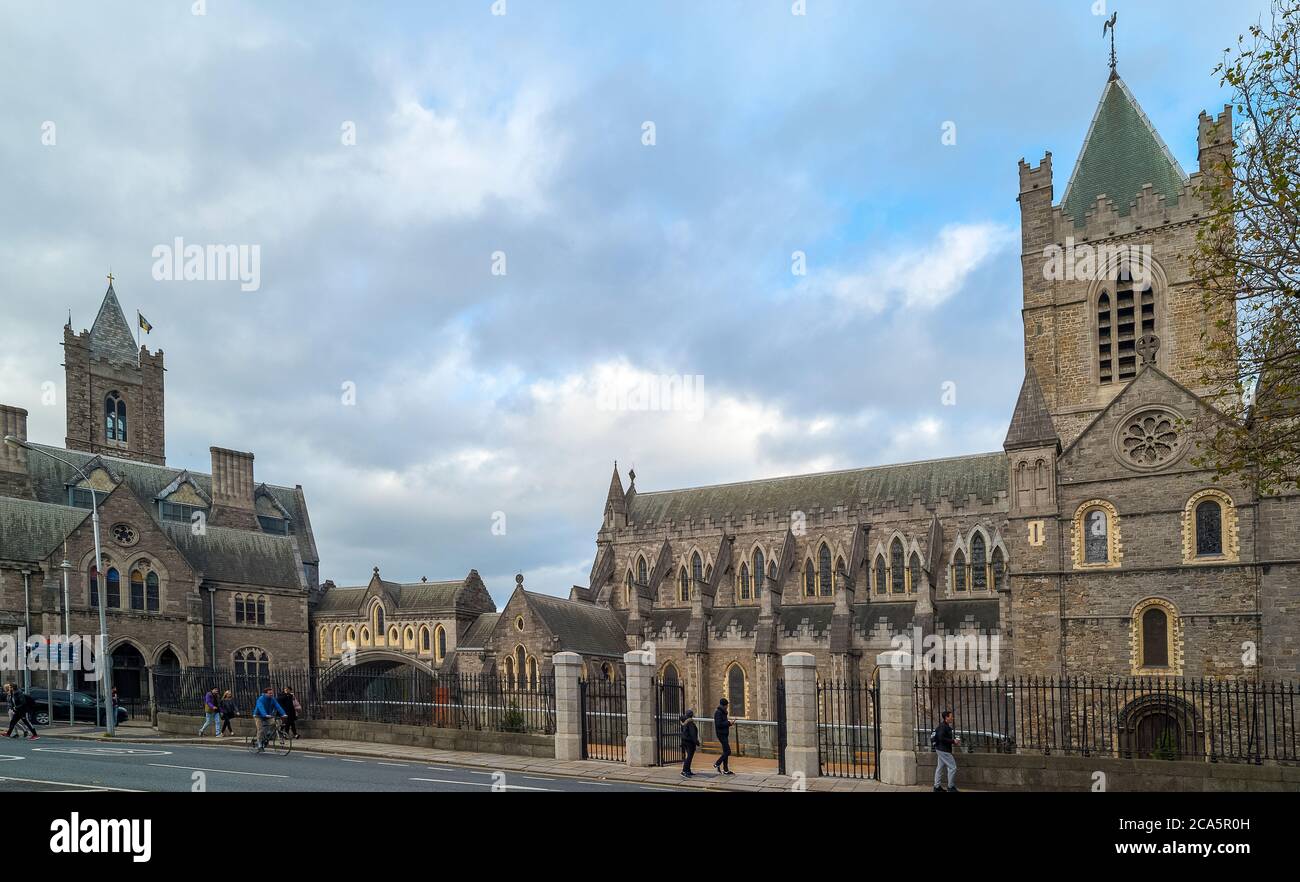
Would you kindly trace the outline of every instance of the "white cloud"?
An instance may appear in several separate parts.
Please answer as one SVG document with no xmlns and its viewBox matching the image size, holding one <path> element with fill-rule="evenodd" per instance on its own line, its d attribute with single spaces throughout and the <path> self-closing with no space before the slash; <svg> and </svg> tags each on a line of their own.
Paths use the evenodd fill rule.
<svg viewBox="0 0 1300 882">
<path fill-rule="evenodd" d="M 1008 226 L 990 222 L 945 225 L 930 242 L 875 253 L 870 256 L 862 269 L 853 271 L 831 271 L 825 280 L 809 282 L 853 310 L 873 314 L 881 313 L 892 306 L 923 309 L 932 309 L 944 303 L 963 287 L 970 275 L 1018 238 L 1016 230 Z"/>
</svg>

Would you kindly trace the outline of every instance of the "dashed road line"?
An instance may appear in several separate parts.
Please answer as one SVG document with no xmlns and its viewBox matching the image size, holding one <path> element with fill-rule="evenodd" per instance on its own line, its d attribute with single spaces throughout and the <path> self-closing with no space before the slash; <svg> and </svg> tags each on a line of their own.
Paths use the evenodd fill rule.
<svg viewBox="0 0 1300 882">
<path fill-rule="evenodd" d="M 143 791 L 97 784 L 84 785 L 76 782 L 55 781 L 39 779 L 22 778 L 8 776 L 0 778 L 0 782 L 7 781 L 51 785 L 61 787 L 69 787 L 80 788 L 84 790 L 112 791 L 117 792 L 145 792 Z"/>
<path fill-rule="evenodd" d="M 203 768 L 169 764 L 149 763 L 150 766 L 217 773 L 288 779 L 289 775 L 238 771 L 234 770 Z"/>
<path fill-rule="evenodd" d="M 515 785 L 499 784 L 492 782 L 461 781 L 449 779 L 437 779 L 414 777 L 409 780 L 423 782 L 482 787 L 493 787 L 508 790 L 520 790 L 542 792 L 559 792 L 552 789 Z"/>
</svg>

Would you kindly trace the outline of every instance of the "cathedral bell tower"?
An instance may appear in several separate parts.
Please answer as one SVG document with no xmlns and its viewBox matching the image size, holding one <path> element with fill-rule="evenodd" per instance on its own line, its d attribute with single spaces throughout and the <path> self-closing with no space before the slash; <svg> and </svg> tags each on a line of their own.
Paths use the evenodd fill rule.
<svg viewBox="0 0 1300 882">
<path fill-rule="evenodd" d="M 111 274 L 108 287 L 92 329 L 75 334 L 70 321 L 64 328 L 67 448 L 93 454 L 101 454 L 159 465 L 165 465 L 164 400 L 164 353 L 160 350 L 151 354 L 145 346 L 138 349 L 113 287 Z"/>
</svg>

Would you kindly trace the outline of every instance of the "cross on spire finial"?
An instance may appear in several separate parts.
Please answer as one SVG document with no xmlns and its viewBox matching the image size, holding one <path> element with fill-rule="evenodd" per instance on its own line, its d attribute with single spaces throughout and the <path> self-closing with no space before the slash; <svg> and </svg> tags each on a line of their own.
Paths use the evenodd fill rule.
<svg viewBox="0 0 1300 882">
<path fill-rule="evenodd" d="M 115 277 L 112 273 L 110 268 L 108 273 L 107 278 L 111 287 Z"/>
<path fill-rule="evenodd" d="M 1103 25 L 1103 39 L 1109 31 L 1111 44 L 1110 53 L 1110 60 L 1109 64 L 1112 78 L 1117 77 L 1117 60 L 1115 46 L 1115 32 L 1118 14 L 1116 10 L 1111 16 Z"/>
</svg>

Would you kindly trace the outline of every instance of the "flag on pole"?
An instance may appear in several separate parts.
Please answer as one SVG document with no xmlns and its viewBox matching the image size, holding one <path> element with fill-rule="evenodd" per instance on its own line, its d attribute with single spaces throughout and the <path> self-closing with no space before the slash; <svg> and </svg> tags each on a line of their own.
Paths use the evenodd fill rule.
<svg viewBox="0 0 1300 882">
<path fill-rule="evenodd" d="M 152 326 L 148 321 L 141 313 L 137 312 L 140 330 L 141 329 L 147 334 L 151 332 Z"/>
</svg>

